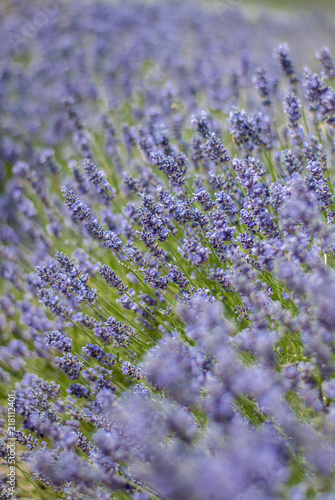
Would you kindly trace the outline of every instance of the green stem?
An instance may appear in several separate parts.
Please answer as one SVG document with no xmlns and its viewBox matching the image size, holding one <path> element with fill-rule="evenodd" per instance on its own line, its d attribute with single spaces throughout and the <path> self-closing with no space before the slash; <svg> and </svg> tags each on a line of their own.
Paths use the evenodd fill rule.
<svg viewBox="0 0 335 500">
<path fill-rule="evenodd" d="M 20 468 L 20 466 L 16 464 L 15 466 L 25 477 L 42 495 L 47 497 L 48 499 L 49 500 L 46 493 L 44 493 L 42 489 L 34 482 L 35 481 L 39 483 L 45 488 L 49 490 L 55 495 L 59 498 L 63 498 L 63 496 L 59 496 L 62 494 L 58 492 L 57 492 L 47 485 L 37 478 L 31 474 L 27 473 L 27 472 Z M 34 481 L 31 478 L 33 477 Z"/>
<path fill-rule="evenodd" d="M 301 106 L 302 114 L 305 127 L 307 135 L 308 133 L 309 135 L 309 129 L 305 113 L 304 108 L 305 107 Z M 298 99 L 299 99 L 300 103 L 302 103 L 300 92 L 298 87 L 298 83 L 296 83 L 295 86 L 296 91 Z"/>
</svg>

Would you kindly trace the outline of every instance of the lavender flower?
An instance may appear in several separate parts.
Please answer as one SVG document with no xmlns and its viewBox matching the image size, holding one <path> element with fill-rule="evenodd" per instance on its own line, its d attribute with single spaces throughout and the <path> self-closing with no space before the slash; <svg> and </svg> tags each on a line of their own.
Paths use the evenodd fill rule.
<svg viewBox="0 0 335 500">
<path fill-rule="evenodd" d="M 115 356 L 111 354 L 107 354 L 100 346 L 88 343 L 85 348 L 84 346 L 83 351 L 89 356 L 96 359 L 106 366 L 110 367 L 114 364 L 114 360 Z"/>
<path fill-rule="evenodd" d="M 253 81 L 256 89 L 257 89 L 259 94 L 262 99 L 262 102 L 264 106 L 270 106 L 271 102 L 272 86 L 270 82 L 269 81 L 268 76 L 265 70 L 263 69 L 258 69 L 256 73 L 253 77 Z"/>
<path fill-rule="evenodd" d="M 321 51 L 317 51 L 316 53 L 316 57 L 321 61 L 323 68 L 323 75 L 325 79 L 327 79 L 331 80 L 335 78 L 335 68 L 333 60 L 328 48 L 324 47 Z"/>
<path fill-rule="evenodd" d="M 298 120 L 302 117 L 301 108 L 301 106 L 296 95 L 294 93 L 290 93 L 286 98 L 284 104 L 284 109 L 289 119 L 289 123 L 290 127 L 295 128 L 297 128 L 298 124 L 297 125 Z"/>
<path fill-rule="evenodd" d="M 109 182 L 105 179 L 105 175 L 103 171 L 98 171 L 95 165 L 91 162 L 89 158 L 84 160 L 84 168 L 87 175 L 88 179 L 95 187 L 97 191 L 102 197 L 104 200 L 109 201 L 113 200 L 115 196 L 115 190 L 110 186 Z"/>
<path fill-rule="evenodd" d="M 217 164 L 228 162 L 231 159 L 227 150 L 223 145 L 221 141 L 217 138 L 215 133 L 211 133 L 209 138 L 206 143 L 201 146 L 201 148 L 205 156 L 206 156 L 212 161 Z"/>
<path fill-rule="evenodd" d="M 72 344 L 72 340 L 69 338 L 65 336 L 60 332 L 56 330 L 57 331 L 54 331 L 46 332 L 47 339 L 46 342 L 48 344 L 62 352 L 70 352 L 71 350 Z"/>
<path fill-rule="evenodd" d="M 109 498 L 199 500 L 333 498 L 335 469 L 334 308 L 335 217 L 333 179 L 335 93 L 330 84 L 335 74 L 329 49 L 318 52 L 321 73 L 311 72 L 316 42 L 332 43 L 332 19 L 305 15 L 274 23 L 270 16 L 257 16 L 252 22 L 236 7 L 223 6 L 226 29 L 222 29 L 222 6 L 181 3 L 174 10 L 166 0 L 152 5 L 73 1 L 40 6 L 39 12 L 31 2 L 17 0 L 1 7 L 0 96 L 2 115 L 0 139 L 0 335 L 0 382 L 5 386 L 0 404 L 0 451 L 6 470 L 0 478 L 0 498 L 16 497 L 9 484 L 14 439 L 22 472 L 16 494 L 39 498 L 43 489 L 52 498 Z M 298 63 L 295 69 L 286 43 L 276 51 L 277 67 L 268 49 L 285 36 Z M 279 67 L 287 80 L 279 83 Z M 303 86 L 297 76 L 304 67 Z M 156 76 L 164 67 L 164 79 Z"/>
<path fill-rule="evenodd" d="M 277 50 L 274 55 L 277 60 L 279 61 L 283 72 L 289 79 L 291 84 L 295 84 L 299 81 L 297 78 L 293 64 L 289 56 L 290 56 L 290 51 L 288 45 L 284 43 L 278 46 Z"/>
<path fill-rule="evenodd" d="M 66 353 L 62 358 L 56 357 L 55 360 L 56 362 L 59 367 L 67 374 L 69 379 L 76 379 L 79 377 L 80 373 L 84 366 L 83 362 L 79 360 L 78 356 L 74 356 L 70 353 Z"/>
<path fill-rule="evenodd" d="M 210 129 L 209 124 L 208 117 L 204 111 L 203 111 L 198 115 L 196 115 L 192 116 L 191 121 L 194 126 L 196 131 L 204 138 L 208 138 L 210 135 Z"/>
<path fill-rule="evenodd" d="M 100 269 L 99 271 L 100 275 L 104 278 L 108 285 L 114 287 L 119 291 L 120 295 L 124 294 L 128 289 L 128 286 L 125 286 L 122 282 L 122 281 L 115 273 L 112 269 L 105 265 L 103 265 Z"/>
</svg>

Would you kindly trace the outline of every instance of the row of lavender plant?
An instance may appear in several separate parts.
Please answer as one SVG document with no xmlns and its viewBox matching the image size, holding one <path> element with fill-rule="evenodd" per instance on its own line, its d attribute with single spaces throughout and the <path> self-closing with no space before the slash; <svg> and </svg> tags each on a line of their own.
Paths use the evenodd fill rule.
<svg viewBox="0 0 335 500">
<path fill-rule="evenodd" d="M 4 463 L 11 464 L 11 438 L 16 437 L 17 497 L 8 489 L 6 474 L 1 479 L 1 498 L 34 498 L 65 499 L 180 499 L 209 500 L 332 499 L 335 472 L 334 257 L 334 152 L 335 68 L 329 49 L 317 51 L 318 74 L 305 67 L 303 74 L 297 72 L 286 43 L 272 52 L 259 46 L 265 33 L 273 47 L 282 27 L 267 18 L 255 26 L 234 9 L 219 13 L 199 5 L 88 5 L 72 4 L 44 11 L 47 21 L 36 29 L 36 9 L 22 1 L 14 3 L 28 19 L 35 19 L 35 33 L 27 38 L 27 22 L 13 32 L 16 16 L 9 6 L 1 23 L 11 36 L 1 49 L 5 65 L 1 75 L 3 113 L 0 146 L 4 187 L 1 197 L 1 324 L 0 370 L 3 436 L 0 449 Z M 5 400 L 10 391 L 15 391 L 16 425 L 14 436 L 7 429 Z M 294 42 L 300 27 L 297 20 L 284 34 Z M 250 39 L 250 56 L 243 49 L 246 37 Z M 323 19 L 324 37 L 329 21 Z"/>
</svg>

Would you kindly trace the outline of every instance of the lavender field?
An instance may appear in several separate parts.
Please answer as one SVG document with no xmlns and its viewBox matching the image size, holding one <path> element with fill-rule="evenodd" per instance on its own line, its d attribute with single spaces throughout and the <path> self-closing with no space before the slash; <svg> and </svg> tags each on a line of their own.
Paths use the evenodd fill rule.
<svg viewBox="0 0 335 500">
<path fill-rule="evenodd" d="M 316 10 L 291 11 L 266 9 L 249 1 L 116 1 L 8 0 L 0 3 L 0 455 L 0 500 L 31 499 L 58 500 L 334 500 L 335 493 L 335 16 L 320 4 Z"/>
</svg>

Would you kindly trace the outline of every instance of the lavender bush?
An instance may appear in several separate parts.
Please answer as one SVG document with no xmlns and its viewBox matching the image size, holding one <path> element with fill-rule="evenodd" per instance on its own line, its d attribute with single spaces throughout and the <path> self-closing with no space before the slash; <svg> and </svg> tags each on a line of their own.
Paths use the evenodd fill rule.
<svg viewBox="0 0 335 500">
<path fill-rule="evenodd" d="M 179 500 L 331 500 L 335 493 L 335 239 L 334 160 L 335 64 L 332 58 L 333 23 L 321 13 L 285 22 L 265 14 L 256 21 L 243 14 L 232 1 L 223 8 L 210 4 L 162 2 L 158 4 L 54 2 L 38 4 L 17 0 L 1 5 L 0 86 L 1 117 L 0 154 L 1 198 L 0 324 L 1 468 L 0 498 Z M 8 425 L 8 394 L 15 394 L 15 425 Z M 7 478 L 15 463 L 16 486 Z"/>
</svg>

